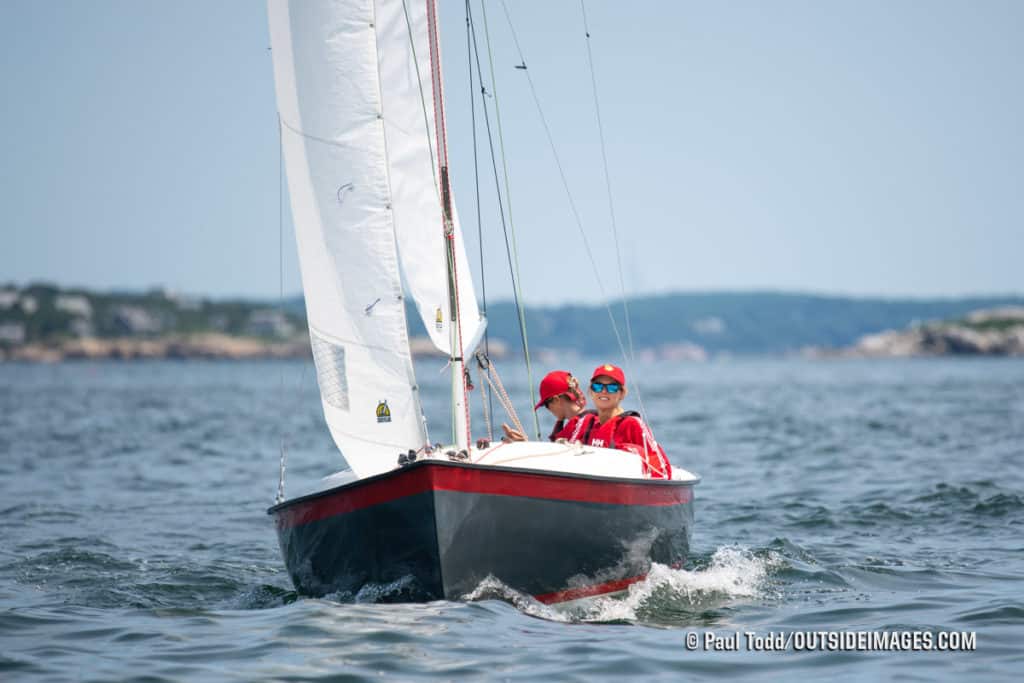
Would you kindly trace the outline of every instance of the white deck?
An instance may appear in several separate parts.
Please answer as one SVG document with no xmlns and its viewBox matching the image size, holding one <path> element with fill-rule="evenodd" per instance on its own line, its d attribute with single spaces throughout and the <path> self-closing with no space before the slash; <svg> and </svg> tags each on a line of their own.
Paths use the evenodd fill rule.
<svg viewBox="0 0 1024 683">
<path fill-rule="evenodd" d="M 566 443 L 528 442 L 507 443 L 497 442 L 484 449 L 471 448 L 469 463 L 473 464 L 595 476 L 647 480 L 642 471 L 640 457 L 627 451 Z M 355 481 L 357 477 L 349 470 L 344 470 L 323 478 L 314 491 L 324 490 Z M 701 479 L 696 475 L 679 467 L 673 466 L 673 480 L 697 483 Z M 418 459 L 448 462 L 447 449 L 440 449 Z"/>
<path fill-rule="evenodd" d="M 643 474 L 640 457 L 627 451 L 590 446 L 574 443 L 528 442 L 503 443 L 499 442 L 483 450 L 472 449 L 470 462 L 477 464 L 532 469 L 607 477 L 647 479 Z M 687 471 L 673 467 L 673 480 L 697 482 L 700 478 Z M 441 453 L 440 458 L 448 459 Z"/>
</svg>

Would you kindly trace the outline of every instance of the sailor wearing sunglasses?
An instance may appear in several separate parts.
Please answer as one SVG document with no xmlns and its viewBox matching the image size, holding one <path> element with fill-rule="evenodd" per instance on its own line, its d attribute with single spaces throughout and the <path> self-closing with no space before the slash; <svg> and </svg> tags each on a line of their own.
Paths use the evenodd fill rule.
<svg viewBox="0 0 1024 683">
<path fill-rule="evenodd" d="M 567 371 L 554 371 L 545 376 L 540 385 L 540 400 L 534 408 L 546 407 L 557 420 L 549 439 L 553 441 L 562 440 L 633 452 L 642 458 L 644 474 L 652 478 L 671 478 L 671 465 L 662 448 L 658 445 L 639 413 L 622 409 L 621 404 L 628 393 L 622 369 L 606 363 L 595 369 L 589 385 L 589 394 L 597 410 L 585 410 L 586 401 L 575 378 Z M 504 441 L 526 441 L 525 435 L 503 423 Z"/>
<path fill-rule="evenodd" d="M 592 376 L 589 388 L 590 398 L 597 410 L 597 414 L 591 427 L 587 429 L 582 442 L 589 445 L 626 450 L 637 454 L 643 459 L 644 473 L 653 478 L 671 478 L 671 465 L 663 450 L 654 439 L 649 429 L 637 412 L 624 410 L 620 405 L 628 393 L 624 374 L 621 368 L 608 364 L 597 366 Z"/>
</svg>

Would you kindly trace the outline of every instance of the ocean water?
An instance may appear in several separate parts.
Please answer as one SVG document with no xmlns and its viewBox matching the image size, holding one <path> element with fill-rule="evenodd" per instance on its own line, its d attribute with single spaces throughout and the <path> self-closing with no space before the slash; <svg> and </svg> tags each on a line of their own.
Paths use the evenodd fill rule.
<svg viewBox="0 0 1024 683">
<path fill-rule="evenodd" d="M 323 425 L 311 365 L 305 361 L 81 363 L 46 366 L 0 364 L 0 680 L 108 681 L 543 680 L 699 679 L 1017 680 L 1024 662 L 1024 362 L 938 359 L 909 361 L 734 360 L 711 363 L 637 366 L 633 373 L 658 436 L 676 464 L 701 474 L 691 558 L 681 570 L 658 566 L 627 595 L 563 614 L 494 582 L 484 582 L 466 601 L 413 604 L 375 604 L 387 587 L 317 600 L 296 595 L 285 571 L 266 510 L 278 488 L 279 442 L 287 444 L 287 491 L 295 492 L 344 465 Z M 416 367 L 436 437 L 443 431 L 446 377 L 437 361 Z M 525 408 L 525 380 L 505 362 L 505 382 Z M 898 634 L 867 649 L 854 649 L 858 632 Z M 908 649 L 926 639 L 959 646 L 945 651 Z M 583 376 L 594 363 L 578 361 L 570 369 Z"/>
</svg>

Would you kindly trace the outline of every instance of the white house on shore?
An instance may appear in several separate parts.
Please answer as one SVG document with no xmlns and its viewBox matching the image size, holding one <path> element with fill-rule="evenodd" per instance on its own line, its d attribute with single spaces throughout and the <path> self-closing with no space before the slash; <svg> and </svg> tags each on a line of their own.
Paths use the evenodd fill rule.
<svg viewBox="0 0 1024 683">
<path fill-rule="evenodd" d="M 86 318 L 91 318 L 93 312 L 91 304 L 87 297 L 80 295 L 59 294 L 55 299 L 54 304 L 56 310 L 75 316 Z"/>
<path fill-rule="evenodd" d="M 17 290 L 4 289 L 0 291 L 0 310 L 7 310 L 14 306 L 19 301 L 19 294 Z"/>
<path fill-rule="evenodd" d="M 26 332 L 24 323 L 18 322 L 5 322 L 0 324 L 0 343 L 6 343 L 18 345 L 24 343 L 26 336 Z"/>
</svg>

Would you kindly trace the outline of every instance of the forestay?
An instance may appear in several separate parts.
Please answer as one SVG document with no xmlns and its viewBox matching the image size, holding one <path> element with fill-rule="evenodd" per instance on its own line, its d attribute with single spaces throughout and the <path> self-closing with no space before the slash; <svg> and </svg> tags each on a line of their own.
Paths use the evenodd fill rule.
<svg viewBox="0 0 1024 683">
<path fill-rule="evenodd" d="M 362 478 L 393 468 L 398 453 L 427 443 L 409 348 L 398 258 L 399 251 L 408 284 L 436 347 L 449 351 L 448 300 L 442 219 L 435 164 L 433 101 L 426 1 L 409 0 L 408 19 L 402 2 L 269 0 L 269 15 L 274 71 L 284 153 L 314 357 L 325 417 L 335 442 L 356 474 Z M 466 311 L 462 329 L 463 340 L 472 338 L 481 324 L 468 268 L 459 271 L 460 310 Z M 457 259 L 466 264 L 460 233 L 456 231 Z"/>
</svg>

